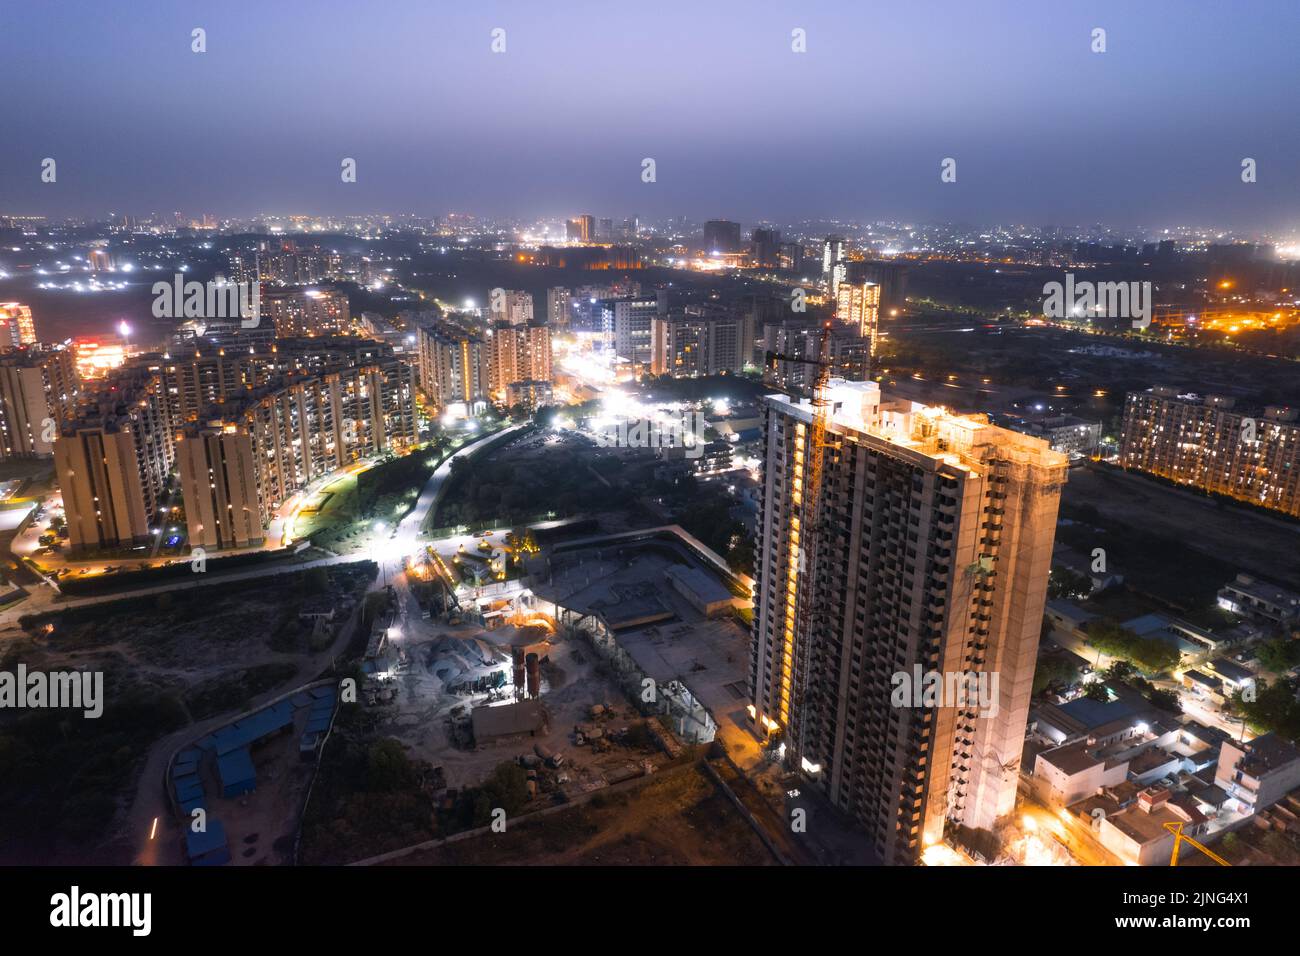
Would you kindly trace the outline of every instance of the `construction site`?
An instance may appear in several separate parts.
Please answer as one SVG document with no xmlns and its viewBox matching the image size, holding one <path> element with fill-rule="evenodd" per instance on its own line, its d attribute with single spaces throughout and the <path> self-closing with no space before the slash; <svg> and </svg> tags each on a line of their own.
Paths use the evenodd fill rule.
<svg viewBox="0 0 1300 956">
<path fill-rule="evenodd" d="M 721 561 L 676 527 L 599 537 L 577 537 L 538 547 L 529 534 L 500 532 L 440 540 L 426 546 L 384 590 L 366 643 L 360 699 L 367 719 L 367 740 L 394 739 L 413 763 L 430 767 L 424 787 L 437 812 L 450 813 L 508 763 L 522 768 L 527 785 L 527 812 L 568 803 L 681 763 L 694 744 L 708 744 L 721 736 L 757 753 L 757 742 L 745 730 L 747 635 L 735 612 L 748 602 L 724 581 Z M 492 571 L 490 578 L 457 569 L 478 564 L 467 554 L 481 554 Z"/>
</svg>

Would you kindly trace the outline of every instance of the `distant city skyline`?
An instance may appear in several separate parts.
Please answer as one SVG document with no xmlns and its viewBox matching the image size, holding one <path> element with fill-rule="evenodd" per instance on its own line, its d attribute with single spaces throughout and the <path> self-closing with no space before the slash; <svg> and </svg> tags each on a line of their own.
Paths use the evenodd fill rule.
<svg viewBox="0 0 1300 956">
<path fill-rule="evenodd" d="M 679 212 L 655 217 L 598 209 L 595 215 L 614 224 L 616 234 L 610 239 L 596 238 L 595 242 L 627 240 L 620 227 L 634 219 L 643 236 L 676 234 L 683 223 L 696 236 L 714 219 L 740 224 L 746 243 L 753 229 L 775 228 L 786 240 L 800 239 L 808 243 L 820 242 L 828 235 L 843 233 L 850 246 L 881 241 L 875 236 L 858 235 L 859 231 L 879 232 L 913 230 L 931 238 L 938 233 L 960 238 L 986 232 L 989 244 L 1029 235 L 1052 241 L 1154 242 L 1165 238 L 1186 243 L 1225 242 L 1284 242 L 1286 252 L 1299 251 L 1300 226 L 1276 229 L 1228 226 L 1212 222 L 1181 221 L 1123 224 L 1104 221 L 1034 223 L 993 219 L 954 221 L 913 218 L 859 218 L 805 217 L 794 221 L 770 217 L 744 218 L 720 214 L 711 218 Z M 433 224 L 458 230 L 479 226 L 499 231 L 518 230 L 517 240 L 567 242 L 562 228 L 581 213 L 534 216 L 481 214 L 466 208 L 423 214 L 377 210 L 350 212 L 306 210 L 226 214 L 218 208 L 110 210 L 82 215 L 0 210 L 0 223 L 27 222 L 49 228 L 121 228 L 123 223 L 159 229 L 210 231 L 224 236 L 270 227 L 277 236 L 347 235 L 360 228 L 373 229 L 368 220 L 392 220 L 385 228 L 397 229 Z M 542 226 L 553 231 L 544 237 L 527 231 Z M 900 248 L 889 254 L 923 250 Z M 574 210 L 589 210 L 596 207 L 578 205 Z M 281 225 L 293 220 L 292 228 Z"/>
<path fill-rule="evenodd" d="M 1300 9 L 1284 0 L 1261 0 L 1227 17 L 1219 3 L 1162 1 L 1139 5 L 937 4 L 843 10 L 767 3 L 659 4 L 652 9 L 576 3 L 556 9 L 513 3 L 481 4 L 468 11 L 398 1 L 373 9 L 339 2 L 256 4 L 142 3 L 129 21 L 108 5 L 76 2 L 37 6 L 7 24 L 0 46 L 7 68 L 6 150 L 0 153 L 0 214 L 101 217 L 109 212 L 204 208 L 241 219 L 270 208 L 345 216 L 386 208 L 427 216 L 459 206 L 489 217 L 560 218 L 579 208 L 642 216 L 791 221 L 815 219 L 1052 223 L 1209 224 L 1232 230 L 1290 233 L 1300 226 L 1300 129 L 1290 122 L 1300 66 L 1292 50 Z M 957 159 L 957 182 L 940 182 L 940 163 Z M 357 160 L 357 182 L 341 182 L 342 159 Z M 1242 159 L 1257 161 L 1257 182 L 1241 182 Z M 207 52 L 191 52 L 191 30 L 205 29 Z M 57 182 L 41 182 L 41 162 L 57 160 Z M 806 30 L 807 53 L 790 50 L 794 28 Z M 1091 33 L 1106 29 L 1107 52 L 1091 52 Z M 505 53 L 491 52 L 493 29 L 505 29 Z M 655 159 L 655 183 L 640 180 L 644 158 Z"/>
</svg>

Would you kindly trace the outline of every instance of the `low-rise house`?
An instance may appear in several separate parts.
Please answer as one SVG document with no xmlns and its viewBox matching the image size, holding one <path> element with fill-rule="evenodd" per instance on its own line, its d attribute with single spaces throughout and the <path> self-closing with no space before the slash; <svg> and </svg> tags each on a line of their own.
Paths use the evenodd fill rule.
<svg viewBox="0 0 1300 956">
<path fill-rule="evenodd" d="M 1053 549 L 1052 568 L 1061 568 L 1087 577 L 1091 583 L 1092 593 L 1098 593 L 1112 587 L 1122 584 L 1124 580 L 1123 575 L 1109 570 L 1093 571 L 1093 561 L 1064 545 L 1058 544 Z"/>
<path fill-rule="evenodd" d="M 1256 685 L 1254 673 L 1242 665 L 1224 657 L 1214 658 L 1210 663 L 1210 667 L 1223 684 L 1225 695 L 1249 689 L 1254 689 Z"/>
<path fill-rule="evenodd" d="M 1044 782 L 1049 790 L 1048 799 L 1061 804 L 1069 804 L 1109 787 L 1115 787 L 1130 779 L 1140 785 L 1177 773 L 1183 766 L 1183 758 L 1171 749 L 1176 743 L 1180 729 L 1175 723 L 1166 724 L 1153 717 L 1150 721 L 1130 717 L 1101 725 L 1096 734 L 1037 753 L 1034 764 L 1034 776 Z"/>
<path fill-rule="evenodd" d="M 1057 745 L 1087 737 L 1095 739 L 1099 745 L 1106 745 L 1141 733 L 1140 726 L 1148 724 L 1158 716 L 1152 707 L 1139 698 L 1131 697 L 1104 702 L 1094 701 L 1083 696 L 1064 704 L 1042 704 L 1031 712 L 1031 726 L 1034 732 L 1049 742 Z"/>
<path fill-rule="evenodd" d="M 1300 622 L 1300 594 L 1271 583 L 1259 580 L 1248 574 L 1238 574 L 1235 580 L 1223 586 L 1218 593 L 1218 606 L 1243 616 L 1285 627 Z"/>
<path fill-rule="evenodd" d="M 1222 745 L 1214 783 L 1221 788 L 1247 812 L 1257 812 L 1280 801 L 1291 791 L 1300 787 L 1300 750 L 1275 733 L 1269 733 L 1244 743 L 1229 741 Z"/>
<path fill-rule="evenodd" d="M 1131 865 L 1167 865 L 1171 858 L 1175 837 L 1165 824 L 1182 824 L 1185 835 L 1194 837 L 1204 833 L 1208 820 L 1188 795 L 1172 795 L 1166 788 L 1150 787 L 1141 792 L 1134 803 L 1116 813 L 1101 818 L 1098 833 L 1099 841 L 1122 861 Z"/>
</svg>

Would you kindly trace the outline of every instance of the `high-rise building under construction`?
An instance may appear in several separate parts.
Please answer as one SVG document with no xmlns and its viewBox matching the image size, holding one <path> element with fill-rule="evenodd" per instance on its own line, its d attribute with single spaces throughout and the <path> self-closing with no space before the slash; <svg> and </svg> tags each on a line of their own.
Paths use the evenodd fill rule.
<svg viewBox="0 0 1300 956">
<path fill-rule="evenodd" d="M 942 839 L 947 822 L 988 830 L 1013 809 L 1061 489 L 1068 461 L 1043 441 L 990 425 L 982 415 L 961 416 L 907 401 L 883 401 L 876 383 L 832 380 L 823 392 L 825 414 L 818 426 L 813 403 L 775 394 L 764 399 L 765 468 L 758 537 L 750 711 L 756 733 L 784 751 L 808 779 L 867 830 L 883 863 L 915 863 L 926 847 Z M 897 692 L 924 674 L 954 687 L 953 675 L 991 691 L 987 700 L 973 693 L 928 699 Z"/>
</svg>

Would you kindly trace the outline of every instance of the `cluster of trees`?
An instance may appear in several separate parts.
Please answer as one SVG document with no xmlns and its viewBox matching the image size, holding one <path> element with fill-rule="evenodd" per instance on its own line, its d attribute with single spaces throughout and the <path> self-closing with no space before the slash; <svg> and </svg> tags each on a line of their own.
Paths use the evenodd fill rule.
<svg viewBox="0 0 1300 956">
<path fill-rule="evenodd" d="M 695 492 L 676 515 L 677 522 L 687 531 L 725 559 L 733 571 L 752 575 L 754 570 L 754 542 L 741 523 L 730 516 L 731 499 L 716 485 L 704 485 L 691 481 Z"/>
<path fill-rule="evenodd" d="M 119 688 L 99 719 L 85 720 L 80 712 L 50 709 L 26 711 L 0 729 L 0 861 L 7 864 L 48 862 L 64 840 L 86 851 L 108 835 L 122 792 L 154 741 L 189 721 L 178 698 L 141 685 L 122 687 L 125 674 L 106 675 L 105 686 Z M 6 670 L 15 666 L 6 660 Z"/>
<path fill-rule="evenodd" d="M 1050 688 L 1062 688 L 1078 682 L 1079 676 L 1079 667 L 1067 658 L 1060 656 L 1052 656 L 1039 661 L 1036 668 L 1031 693 L 1038 695 Z"/>
<path fill-rule="evenodd" d="M 492 822 L 493 810 L 499 808 L 505 810 L 508 819 L 521 812 L 528 799 L 527 772 L 518 764 L 511 760 L 499 764 L 483 784 L 470 790 L 467 801 L 470 811 L 470 827 L 485 826 Z"/>
<path fill-rule="evenodd" d="M 356 485 L 356 514 L 358 518 L 390 518 L 404 505 L 413 506 L 419 493 L 443 456 L 440 447 L 430 450 L 423 450 L 389 460 L 358 474 Z"/>
<path fill-rule="evenodd" d="M 1087 598 L 1091 595 L 1092 587 L 1092 580 L 1088 575 L 1062 567 L 1052 569 L 1049 574 L 1048 591 L 1048 599 L 1082 600 Z"/>
<path fill-rule="evenodd" d="M 1084 696 L 1103 701 L 1109 699 L 1103 684 L 1108 682 L 1123 683 L 1139 691 L 1147 701 L 1157 708 L 1174 714 L 1181 713 L 1181 707 L 1176 691 L 1158 688 L 1139 674 L 1132 664 L 1121 660 L 1114 663 L 1102 676 L 1102 680 L 1089 685 Z"/>
<path fill-rule="evenodd" d="M 423 781 L 432 768 L 423 762 L 410 759 L 400 742 L 390 737 L 366 742 L 336 733 L 325 751 L 322 768 L 304 824 L 303 861 L 309 864 L 340 864 L 433 838 L 436 830 L 431 800 L 423 789 Z"/>
<path fill-rule="evenodd" d="M 1265 669 L 1279 673 L 1283 673 L 1300 664 L 1300 641 L 1284 637 L 1277 637 L 1262 644 L 1257 651 L 1258 660 Z"/>
<path fill-rule="evenodd" d="M 1175 668 L 1181 660 L 1180 652 L 1175 645 L 1158 638 L 1144 638 L 1111 620 L 1101 619 L 1087 624 L 1088 643 L 1108 656 L 1119 658 L 1134 665 L 1139 670 L 1148 674 L 1158 674 Z"/>
<path fill-rule="evenodd" d="M 1236 692 L 1231 700 L 1231 708 L 1235 714 L 1241 715 L 1256 733 L 1275 732 L 1293 741 L 1300 740 L 1300 701 L 1296 700 L 1297 682 L 1293 680 L 1280 680 L 1270 684 L 1264 681 L 1257 681 L 1253 700 L 1244 699 L 1242 691 Z"/>
</svg>

